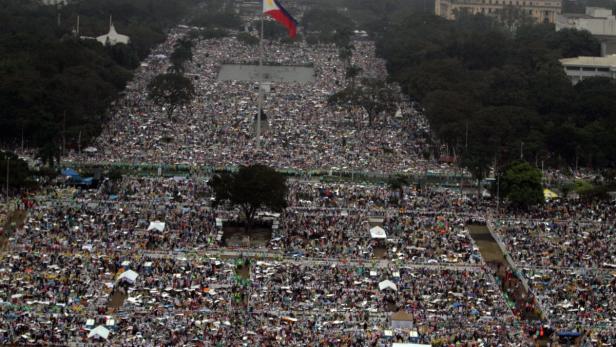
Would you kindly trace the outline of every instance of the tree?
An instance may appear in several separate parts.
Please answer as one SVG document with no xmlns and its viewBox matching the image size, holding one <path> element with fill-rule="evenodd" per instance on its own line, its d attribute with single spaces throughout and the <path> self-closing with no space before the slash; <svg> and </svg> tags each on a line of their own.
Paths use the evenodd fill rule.
<svg viewBox="0 0 616 347">
<path fill-rule="evenodd" d="M 388 182 L 389 189 L 393 191 L 397 191 L 399 197 L 397 198 L 402 199 L 404 195 L 403 193 L 403 189 L 404 187 L 409 185 L 410 181 L 408 177 L 407 176 L 399 175 L 400 174 L 389 177 Z"/>
<path fill-rule="evenodd" d="M 243 32 L 237 34 L 237 40 L 243 43 L 251 46 L 255 46 L 259 44 L 259 38 L 258 38 L 254 36 L 249 33 Z"/>
<path fill-rule="evenodd" d="M 567 58 L 581 56 L 598 56 L 601 52 L 601 45 L 598 39 L 594 37 L 591 33 L 585 30 L 579 30 L 568 28 L 557 31 L 554 31 L 546 37 L 547 46 L 552 49 L 560 50 L 561 56 Z"/>
<path fill-rule="evenodd" d="M 399 94 L 392 86 L 381 80 L 368 78 L 362 80 L 360 85 L 354 86 L 350 86 L 330 96 L 329 101 L 330 104 L 346 107 L 349 105 L 355 105 L 360 106 L 367 112 L 369 119 L 369 125 L 372 126 L 375 118 L 380 114 L 384 112 L 394 114 L 399 103 Z"/>
<path fill-rule="evenodd" d="M 40 160 L 43 165 L 47 165 L 51 167 L 55 167 L 53 166 L 60 163 L 61 153 L 62 150 L 58 144 L 51 141 L 47 143 L 42 145 L 38 150 L 36 155 L 36 159 Z"/>
<path fill-rule="evenodd" d="M 351 65 L 346 69 L 346 73 L 345 75 L 346 79 L 350 79 L 351 83 L 351 86 L 354 87 L 355 85 L 355 80 L 363 70 L 362 69 L 362 68 L 356 65 Z"/>
<path fill-rule="evenodd" d="M 0 151 L 0 173 L 1 181 L 5 183 L 7 170 L 7 163 L 9 167 L 8 174 L 9 172 L 9 187 L 18 189 L 30 187 L 34 185 L 34 181 L 32 179 L 32 174 L 26 162 L 13 153 Z M 0 185 L 5 188 L 5 184 Z"/>
<path fill-rule="evenodd" d="M 346 66 L 350 65 L 351 59 L 353 55 L 352 49 L 349 47 L 343 47 L 339 48 L 339 58 L 344 64 Z"/>
<path fill-rule="evenodd" d="M 181 38 L 183 39 L 178 40 L 174 46 L 174 50 L 170 57 L 170 61 L 172 64 L 171 70 L 177 73 L 183 72 L 185 70 L 184 65 L 187 61 L 192 61 L 193 57 L 193 51 L 192 51 L 194 44 L 191 40 L 186 38 Z"/>
<path fill-rule="evenodd" d="M 286 199 L 288 192 L 288 188 L 286 182 L 286 178 L 275 170 L 266 166 L 257 164 L 250 166 L 241 166 L 238 172 L 234 173 L 225 172 L 214 176 L 207 184 L 213 189 L 215 197 L 215 206 L 226 202 L 234 206 L 239 206 L 246 221 L 246 228 L 251 229 L 254 223 L 256 212 L 261 209 L 266 208 L 276 212 L 280 212 L 287 207 L 287 203 Z"/>
<path fill-rule="evenodd" d="M 511 164 L 506 168 L 502 177 L 500 184 L 503 197 L 507 198 L 512 205 L 516 207 L 525 208 L 535 205 L 540 204 L 544 201 L 541 172 L 526 162 L 520 162 L 518 161 Z"/>
<path fill-rule="evenodd" d="M 331 33 L 339 31 L 351 31 L 354 27 L 353 21 L 347 16 L 339 12 L 335 9 L 327 9 L 316 7 L 306 11 L 302 18 L 302 24 L 307 32 L 314 31 L 318 31 L 324 33 Z"/>
<path fill-rule="evenodd" d="M 168 116 L 170 119 L 176 107 L 188 104 L 192 100 L 194 93 L 194 89 L 191 80 L 179 74 L 173 73 L 157 75 L 148 85 L 148 97 L 156 104 L 162 107 L 166 107 Z"/>
<path fill-rule="evenodd" d="M 188 14 L 188 9 L 198 4 L 199 0 L 177 0 L 173 1 L 147 0 L 124 1 L 120 0 L 71 1 L 60 9 L 63 18 L 72 18 L 57 25 L 57 11 L 49 6 L 39 6 L 37 1 L 6 0 L 1 2 L 0 67 L 0 144 L 11 148 L 23 142 L 24 146 L 54 155 L 45 155 L 49 161 L 55 155 L 60 135 L 66 141 L 66 148 L 77 148 L 79 141 L 83 146 L 100 133 L 106 119 L 106 110 L 131 78 L 131 70 L 138 67 L 141 60 L 149 55 L 151 49 L 165 40 L 168 27 L 174 26 Z M 118 31 L 131 37 L 131 43 L 127 45 L 104 46 L 95 40 L 75 40 L 74 19 L 80 16 L 80 36 L 97 36 L 109 29 L 108 13 L 113 13 L 114 24 Z"/>
</svg>

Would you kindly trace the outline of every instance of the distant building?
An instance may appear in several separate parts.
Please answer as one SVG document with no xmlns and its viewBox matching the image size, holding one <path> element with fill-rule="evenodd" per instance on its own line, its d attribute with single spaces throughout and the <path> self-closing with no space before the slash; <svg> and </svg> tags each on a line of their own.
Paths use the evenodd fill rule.
<svg viewBox="0 0 616 347">
<path fill-rule="evenodd" d="M 105 45 L 113 46 L 119 43 L 128 44 L 130 40 L 129 36 L 118 34 L 110 18 L 110 28 L 108 33 L 97 37 L 96 40 Z"/>
<path fill-rule="evenodd" d="M 580 30 L 587 30 L 601 42 L 601 56 L 616 54 L 616 18 L 612 13 L 611 9 L 591 7 L 587 7 L 584 14 L 563 14 L 557 16 L 556 25 L 556 31 L 568 28 Z"/>
<path fill-rule="evenodd" d="M 561 13 L 562 7 L 562 0 L 435 0 L 435 14 L 453 21 L 458 13 L 481 14 L 496 16 L 506 7 L 509 6 L 519 9 L 540 23 L 554 23 L 557 15 Z"/>
<path fill-rule="evenodd" d="M 610 55 L 603 57 L 588 57 L 580 56 L 582 57 L 560 59 L 560 62 L 563 66 L 567 75 L 571 80 L 573 84 L 575 84 L 587 78 L 594 77 L 606 77 L 616 79 L 616 54 L 614 55 Z"/>
</svg>

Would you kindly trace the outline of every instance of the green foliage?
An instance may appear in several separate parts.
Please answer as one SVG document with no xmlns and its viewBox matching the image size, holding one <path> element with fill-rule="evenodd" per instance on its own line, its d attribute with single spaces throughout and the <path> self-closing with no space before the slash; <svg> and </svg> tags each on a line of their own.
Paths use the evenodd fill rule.
<svg viewBox="0 0 616 347">
<path fill-rule="evenodd" d="M 223 203 L 228 203 L 241 209 L 246 220 L 248 227 L 252 227 L 257 211 L 261 209 L 266 208 L 276 212 L 280 212 L 287 207 L 287 203 L 286 199 L 288 192 L 288 188 L 286 182 L 286 178 L 281 174 L 269 167 L 261 165 L 253 165 L 251 166 L 241 166 L 238 172 L 234 173 L 225 172 L 214 176 L 207 184 L 213 189 L 215 196 L 215 205 Z"/>
<path fill-rule="evenodd" d="M 166 107 L 168 116 L 171 118 L 173 112 L 178 106 L 187 105 L 192 101 L 194 94 L 194 88 L 190 79 L 176 73 L 169 73 L 156 76 L 147 86 L 148 96 L 154 103 L 162 107 Z"/>
<path fill-rule="evenodd" d="M 394 191 L 398 190 L 400 194 L 400 198 L 402 198 L 402 192 L 404 187 L 410 185 L 411 181 L 408 176 L 399 175 L 395 175 L 388 178 L 387 183 L 389 187 L 389 189 Z"/>
<path fill-rule="evenodd" d="M 302 24 L 306 31 L 310 32 L 333 33 L 338 31 L 354 29 L 354 24 L 350 17 L 334 9 L 326 9 L 318 7 L 314 7 L 306 12 L 302 18 Z"/>
<path fill-rule="evenodd" d="M 241 28 L 242 24 L 241 18 L 235 13 L 224 9 L 220 9 L 214 10 L 206 8 L 198 14 L 194 16 L 190 23 L 191 25 L 200 27 L 204 28 L 208 28 L 229 29 L 237 30 Z"/>
<path fill-rule="evenodd" d="M 122 171 L 120 168 L 114 167 L 108 171 L 106 175 L 106 177 L 113 181 L 119 181 L 122 179 L 123 175 Z"/>
<path fill-rule="evenodd" d="M 199 39 L 209 39 L 222 38 L 228 36 L 227 31 L 223 29 L 211 28 L 203 28 L 199 29 L 194 29 L 189 32 L 187 36 L 192 40 Z"/>
<path fill-rule="evenodd" d="M 337 105 L 341 107 L 347 107 L 350 105 L 356 105 L 360 106 L 368 113 L 369 119 L 369 125 L 371 126 L 376 118 L 383 113 L 391 115 L 395 112 L 399 101 L 399 95 L 392 87 L 384 81 L 376 79 L 364 78 L 359 85 L 351 85 L 344 89 L 330 96 L 328 102 L 333 105 Z"/>
<path fill-rule="evenodd" d="M 193 53 L 192 51 L 194 44 L 191 40 L 186 38 L 181 38 L 183 39 L 178 40 L 174 46 L 174 50 L 170 57 L 170 61 L 172 65 L 170 71 L 177 73 L 183 73 L 185 70 L 185 63 L 193 60 Z"/>
<path fill-rule="evenodd" d="M 509 25 L 515 27 L 515 32 L 492 18 L 484 16 L 461 16 L 457 21 L 448 21 L 432 15 L 416 14 L 391 19 L 377 43 L 378 54 L 385 58 L 390 74 L 412 98 L 421 101 L 432 128 L 440 141 L 461 154 L 462 164 L 478 176 L 484 176 L 496 157 L 502 165 L 518 159 L 522 142 L 524 158 L 545 162 L 546 166 L 571 166 L 616 167 L 616 90 L 614 82 L 608 79 L 589 79 L 573 87 L 558 59 L 570 56 L 598 54 L 599 50 L 597 40 L 587 33 L 573 30 L 555 31 L 553 25 L 541 24 L 530 24 L 511 13 Z M 467 143 L 466 124 L 470 130 Z"/>
<path fill-rule="evenodd" d="M 250 34 L 245 32 L 242 32 L 237 35 L 237 37 L 238 41 L 242 42 L 248 45 L 258 45 L 259 43 L 259 38 L 256 37 Z"/>
<path fill-rule="evenodd" d="M 360 75 L 362 71 L 361 67 L 354 65 L 352 65 L 347 67 L 346 71 L 345 76 L 346 79 L 350 80 L 351 87 L 355 88 L 354 87 L 356 78 Z"/>
<path fill-rule="evenodd" d="M 9 187 L 13 189 L 29 188 L 35 185 L 32 179 L 32 173 L 29 168 L 27 162 L 26 162 L 13 153 L 0 151 L 0 176 L 2 179 L 3 192 L 6 186 L 7 165 L 8 165 Z"/>
<path fill-rule="evenodd" d="M 263 26 L 264 33 L 264 37 L 270 40 L 274 39 L 277 40 L 283 39 L 288 37 L 288 32 L 286 28 L 275 21 L 268 18 L 268 19 L 264 21 L 264 28 Z M 260 21 L 255 23 L 255 27 L 260 28 Z"/>
<path fill-rule="evenodd" d="M 48 163 L 59 160 L 58 144 L 64 131 L 67 148 L 77 149 L 79 138 L 82 146 L 98 135 L 105 120 L 106 110 L 131 77 L 131 70 L 137 67 L 140 61 L 148 55 L 151 48 L 165 39 L 164 31 L 167 27 L 176 23 L 197 0 L 178 0 L 173 2 L 154 0 L 82 0 L 57 9 L 52 6 L 41 6 L 39 1 L 29 0 L 7 0 L 0 2 L 0 21 L 3 25 L 0 33 L 0 142 L 4 145 L 13 146 L 21 141 L 22 134 L 26 146 L 36 148 L 41 158 Z M 106 33 L 109 29 L 109 17 L 112 13 L 115 27 L 119 32 L 130 36 L 131 44 L 106 47 L 93 40 L 80 40 L 75 37 L 74 32 L 78 14 L 80 19 L 80 35 L 93 37 Z M 62 20 L 59 26 L 57 10 Z"/>
<path fill-rule="evenodd" d="M 508 166 L 505 170 L 500 183 L 502 194 L 513 206 L 525 208 L 535 205 L 540 204 L 544 201 L 541 172 L 526 162 L 514 162 Z"/>
</svg>

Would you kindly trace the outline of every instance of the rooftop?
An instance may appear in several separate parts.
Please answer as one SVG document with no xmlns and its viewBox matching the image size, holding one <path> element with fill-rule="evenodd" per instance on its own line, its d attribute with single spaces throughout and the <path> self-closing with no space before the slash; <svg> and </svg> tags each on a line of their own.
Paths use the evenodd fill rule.
<svg viewBox="0 0 616 347">
<path fill-rule="evenodd" d="M 592 66 L 605 66 L 616 67 L 616 54 L 610 55 L 602 57 L 580 56 L 581 57 L 569 58 L 561 59 L 559 60 L 562 65 L 569 65 Z"/>
</svg>

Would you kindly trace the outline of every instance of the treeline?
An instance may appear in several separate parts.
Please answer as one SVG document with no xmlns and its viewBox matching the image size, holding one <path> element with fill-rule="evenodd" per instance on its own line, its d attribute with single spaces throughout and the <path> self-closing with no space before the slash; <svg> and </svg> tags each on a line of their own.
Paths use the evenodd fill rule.
<svg viewBox="0 0 616 347">
<path fill-rule="evenodd" d="M 83 0 L 64 7 L 43 6 L 36 0 L 5 0 L 0 3 L 0 103 L 0 141 L 2 146 L 17 148 L 23 145 L 28 148 L 39 148 L 40 155 L 47 161 L 58 158 L 63 147 L 76 148 L 98 134 L 105 119 L 105 111 L 131 77 L 131 72 L 148 53 L 150 49 L 165 39 L 165 30 L 180 21 L 198 0 L 178 0 L 174 1 L 156 0 Z M 105 47 L 94 40 L 77 40 L 77 18 L 79 14 L 79 36 L 94 37 L 108 33 L 110 15 L 118 32 L 130 36 L 130 44 Z"/>
<path fill-rule="evenodd" d="M 378 53 L 387 60 L 388 69 L 393 79 L 401 84 L 403 90 L 423 105 L 437 139 L 453 153 L 462 158 L 462 164 L 478 177 L 484 177 L 495 163 L 498 168 L 521 157 L 534 164 L 557 167 L 614 167 L 616 163 L 616 84 L 610 79 L 589 79 L 572 87 L 558 58 L 599 54 L 599 43 L 588 33 L 571 30 L 555 31 L 552 25 L 526 25 L 512 32 L 491 18 L 483 16 L 465 16 L 456 21 L 448 21 L 432 15 L 414 14 L 389 24 L 378 37 Z"/>
</svg>

